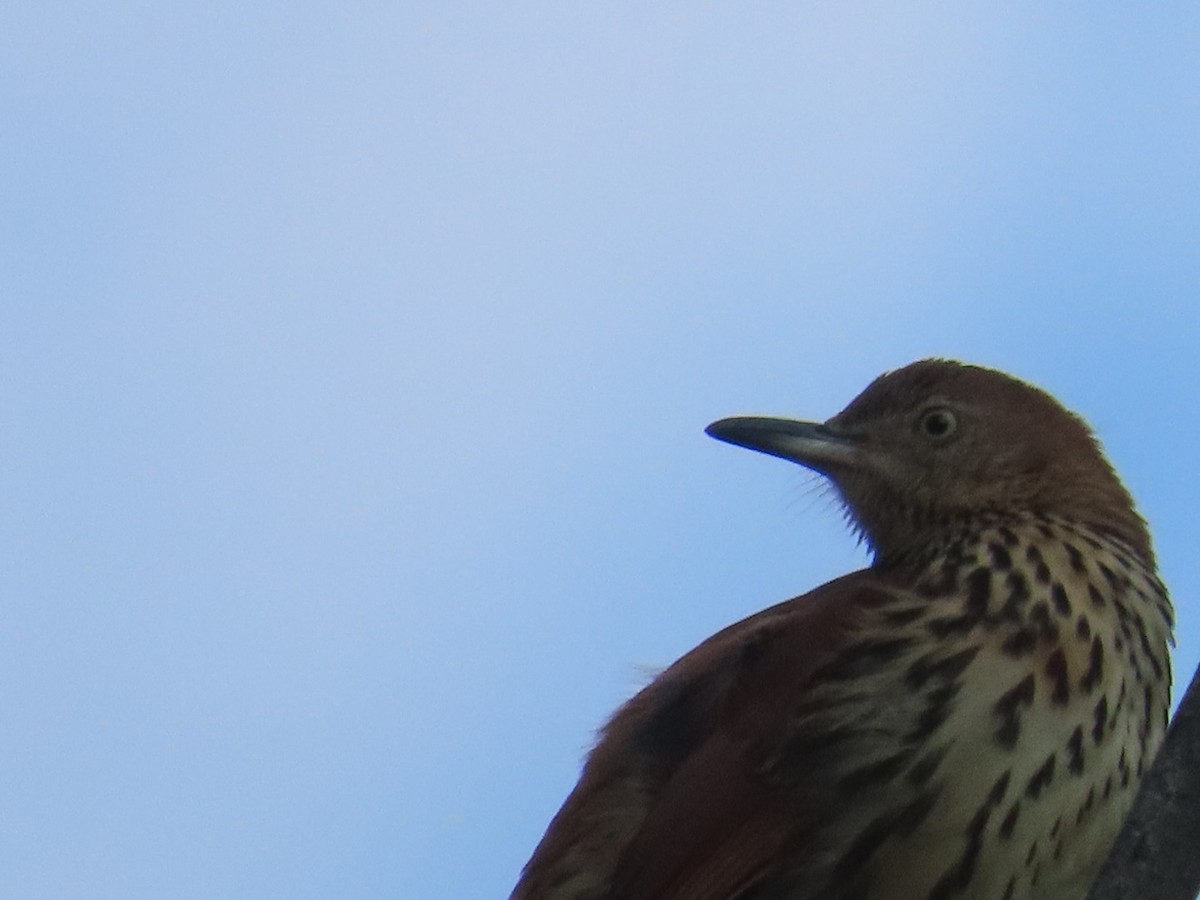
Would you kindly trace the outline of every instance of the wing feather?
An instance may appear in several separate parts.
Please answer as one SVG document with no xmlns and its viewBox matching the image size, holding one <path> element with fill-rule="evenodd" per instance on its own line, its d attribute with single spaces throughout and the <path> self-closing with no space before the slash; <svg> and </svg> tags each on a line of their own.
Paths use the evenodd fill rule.
<svg viewBox="0 0 1200 900">
<path fill-rule="evenodd" d="M 579 783 L 549 827 L 511 897 L 518 900 L 733 900 L 774 874 L 783 855 L 799 855 L 821 825 L 821 795 L 829 788 L 821 770 L 793 773 L 786 787 L 774 782 L 769 773 L 771 757 L 779 753 L 816 674 L 845 646 L 863 609 L 887 601 L 890 586 L 865 569 L 759 613 L 718 633 L 676 662 L 616 713 L 586 764 Z"/>
</svg>

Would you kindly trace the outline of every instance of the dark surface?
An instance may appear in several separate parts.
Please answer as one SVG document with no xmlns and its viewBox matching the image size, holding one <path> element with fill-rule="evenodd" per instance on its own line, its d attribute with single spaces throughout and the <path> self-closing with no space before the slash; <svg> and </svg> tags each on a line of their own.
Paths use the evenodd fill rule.
<svg viewBox="0 0 1200 900">
<path fill-rule="evenodd" d="M 1102 872 L 1087 900 L 1194 900 L 1200 893 L 1200 670 L 1197 671 L 1172 722 L 1161 752 L 1141 788 L 1133 809 Z"/>
</svg>

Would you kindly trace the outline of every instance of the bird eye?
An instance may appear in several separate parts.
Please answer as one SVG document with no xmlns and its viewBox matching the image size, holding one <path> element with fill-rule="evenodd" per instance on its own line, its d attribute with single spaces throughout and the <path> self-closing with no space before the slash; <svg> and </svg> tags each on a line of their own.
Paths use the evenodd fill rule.
<svg viewBox="0 0 1200 900">
<path fill-rule="evenodd" d="M 957 419 L 951 411 L 943 408 L 934 408 L 923 413 L 919 421 L 920 430 L 927 436 L 934 439 L 941 439 L 947 437 L 955 431 L 957 426 Z"/>
</svg>

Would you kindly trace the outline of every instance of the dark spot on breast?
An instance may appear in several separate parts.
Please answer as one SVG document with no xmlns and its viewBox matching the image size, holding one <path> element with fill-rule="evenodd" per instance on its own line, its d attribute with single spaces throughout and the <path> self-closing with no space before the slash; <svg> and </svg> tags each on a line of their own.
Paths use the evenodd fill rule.
<svg viewBox="0 0 1200 900">
<path fill-rule="evenodd" d="M 1105 598 L 1097 588 L 1089 581 L 1087 586 L 1089 599 L 1094 607 L 1103 607 L 1105 604 Z"/>
<path fill-rule="evenodd" d="M 1055 581 L 1051 589 L 1052 602 L 1057 613 L 1064 617 L 1070 616 L 1072 611 L 1070 600 L 1062 584 Z"/>
<path fill-rule="evenodd" d="M 1095 800 L 1095 787 L 1090 788 L 1086 797 L 1076 816 L 1076 824 L 1081 824 L 1087 814 L 1093 807 Z"/>
<path fill-rule="evenodd" d="M 1009 553 L 1005 546 L 994 542 L 988 544 L 988 550 L 992 565 L 992 567 L 998 570 L 1006 570 L 1011 567 L 1012 561 Z"/>
<path fill-rule="evenodd" d="M 994 807 L 998 805 L 1003 799 L 1006 794 L 1011 778 L 1011 768 L 1002 773 L 994 783 L 988 795 L 986 802 L 987 806 Z"/>
<path fill-rule="evenodd" d="M 1080 615 L 1076 623 L 1076 635 L 1082 640 L 1088 640 L 1091 636 L 1091 628 L 1090 624 L 1085 616 Z"/>
<path fill-rule="evenodd" d="M 1090 650 L 1088 667 L 1080 683 L 1081 689 L 1086 693 L 1090 693 L 1098 685 L 1103 674 L 1103 663 L 1104 649 L 1101 637 L 1097 636 L 1092 641 Z"/>
<path fill-rule="evenodd" d="M 1140 659 L 1131 646 L 1128 655 L 1129 668 L 1132 670 L 1135 682 L 1140 684 L 1144 682 L 1145 677 L 1142 668 Z"/>
<path fill-rule="evenodd" d="M 858 735 L 857 729 L 844 725 L 821 728 L 805 727 L 794 732 L 784 743 L 780 749 L 778 769 L 785 769 L 790 766 L 801 765 L 812 765 L 813 758 L 823 754 L 827 756 L 843 752 L 842 746 Z"/>
<path fill-rule="evenodd" d="M 1000 837 L 1007 840 L 1011 837 L 1020 814 L 1020 802 L 1018 801 L 1013 803 L 1005 817 L 1002 821 L 998 833 Z"/>
<path fill-rule="evenodd" d="M 833 883 L 843 883 L 858 874 L 878 849 L 895 832 L 895 813 L 887 813 L 876 818 L 853 840 L 847 850 L 835 865 L 832 879 Z"/>
<path fill-rule="evenodd" d="M 924 793 L 898 811 L 895 817 L 894 826 L 896 833 L 902 836 L 912 834 L 926 818 L 933 807 L 936 799 L 935 793 Z"/>
<path fill-rule="evenodd" d="M 948 716 L 955 696 L 961 686 L 956 683 L 948 683 L 930 691 L 926 696 L 926 705 L 919 717 L 916 726 L 904 737 L 905 743 L 922 743 L 942 725 Z"/>
<path fill-rule="evenodd" d="M 1102 741 L 1104 737 L 1108 720 L 1108 705 L 1107 696 L 1102 696 L 1094 707 L 1092 736 L 1095 744 L 1099 745 Z"/>
<path fill-rule="evenodd" d="M 1169 630 L 1174 627 L 1174 615 L 1168 601 L 1161 597 L 1153 604 L 1160 617 Z"/>
<path fill-rule="evenodd" d="M 1082 574 L 1086 573 L 1087 569 L 1083 556 L 1079 549 L 1069 542 L 1064 542 L 1063 546 L 1067 554 L 1070 565 L 1075 572 Z"/>
<path fill-rule="evenodd" d="M 887 666 L 915 642 L 912 638 L 899 637 L 892 638 L 864 640 L 846 647 L 835 659 L 819 670 L 817 674 L 819 678 L 836 681 L 854 679 L 876 673 Z"/>
<path fill-rule="evenodd" d="M 966 648 L 953 654 L 939 658 L 932 654 L 927 654 L 919 658 L 911 664 L 906 674 L 906 683 L 912 688 L 922 688 L 929 680 L 936 679 L 945 682 L 955 681 L 971 663 L 979 652 L 979 645 Z"/>
<path fill-rule="evenodd" d="M 1044 584 L 1049 582 L 1050 578 L 1050 571 L 1043 557 L 1039 548 L 1035 545 L 1030 545 L 1026 550 L 1026 559 L 1033 568 L 1035 580 L 1039 583 Z"/>
<path fill-rule="evenodd" d="M 1120 590 L 1123 586 L 1122 580 L 1113 570 L 1103 563 L 1099 563 L 1098 568 L 1105 579 L 1114 590 Z"/>
<path fill-rule="evenodd" d="M 1139 635 L 1139 640 L 1143 653 L 1150 664 L 1154 675 L 1155 680 L 1161 681 L 1165 670 L 1159 661 L 1154 650 L 1151 646 L 1145 632 L 1144 627 L 1139 627 Z M 1139 626 L 1142 624 L 1139 619 Z"/>
<path fill-rule="evenodd" d="M 1036 799 L 1044 789 L 1052 783 L 1055 770 L 1056 753 L 1051 753 L 1039 769 L 1034 773 L 1027 785 L 1025 792 L 1028 797 Z"/>
<path fill-rule="evenodd" d="M 844 796 L 849 797 L 868 787 L 874 786 L 894 780 L 908 764 L 915 751 L 910 748 L 853 770 L 838 781 L 838 788 Z"/>
<path fill-rule="evenodd" d="M 1081 776 L 1084 771 L 1083 735 L 1082 726 L 1077 726 L 1072 733 L 1067 744 L 1067 761 L 1068 771 L 1077 776 Z"/>
<path fill-rule="evenodd" d="M 886 610 L 881 613 L 882 617 L 887 624 L 893 626 L 903 626 L 909 624 L 918 619 L 926 612 L 925 608 L 921 607 L 906 607 L 908 608 L 890 609 Z"/>
<path fill-rule="evenodd" d="M 1119 621 L 1123 627 L 1122 632 L 1127 635 L 1130 633 L 1128 626 L 1132 624 L 1133 617 L 1127 605 L 1118 598 L 1114 596 L 1113 603 L 1117 613 Z"/>
<path fill-rule="evenodd" d="M 1056 706 L 1066 705 L 1069 699 L 1069 679 L 1065 654 L 1060 646 L 1048 657 L 1045 666 L 1045 672 L 1052 682 L 1051 701 Z"/>
<path fill-rule="evenodd" d="M 973 570 L 967 577 L 967 598 L 964 612 L 969 615 L 980 617 L 986 615 L 990 599 L 991 587 L 991 570 L 982 566 Z"/>
<path fill-rule="evenodd" d="M 973 614 L 965 614 L 957 616 L 944 616 L 932 618 L 926 623 L 927 630 L 935 637 L 942 639 L 957 635 L 967 635 L 980 621 L 980 617 Z"/>
<path fill-rule="evenodd" d="M 936 575 L 932 573 L 926 576 L 918 586 L 918 591 L 927 598 L 949 595 L 957 591 L 959 564 L 948 561 L 942 564 Z"/>
<path fill-rule="evenodd" d="M 1043 601 L 1034 604 L 1029 613 L 1029 621 L 1037 630 L 1042 637 L 1050 641 L 1057 641 L 1059 634 L 1058 626 L 1051 617 L 1048 604 Z"/>
<path fill-rule="evenodd" d="M 1006 792 L 1011 773 L 1006 771 L 994 784 L 987 797 L 978 809 L 967 828 L 967 844 L 958 860 L 944 874 L 928 895 L 929 900 L 943 900 L 964 892 L 972 880 L 983 844 L 983 837 L 992 812 Z"/>
<path fill-rule="evenodd" d="M 1150 685 L 1145 685 L 1143 693 L 1143 706 L 1141 712 L 1142 718 L 1140 732 L 1141 743 L 1144 749 L 1148 740 L 1151 728 L 1152 714 L 1154 706 L 1152 689 Z"/>
<path fill-rule="evenodd" d="M 1001 646 L 1002 651 L 1011 658 L 1020 658 L 1032 652 L 1036 646 L 1036 633 L 1029 627 L 1021 626 L 1006 637 Z"/>
<path fill-rule="evenodd" d="M 940 765 L 950 745 L 945 745 L 921 756 L 906 775 L 906 780 L 913 786 L 920 786 L 927 782 Z"/>
<path fill-rule="evenodd" d="M 1022 623 L 1024 618 L 1023 608 L 1030 598 L 1030 592 L 1027 580 L 1018 570 L 1011 570 L 1005 578 L 1008 593 L 999 613 L 1000 617 L 1016 623 Z"/>
<path fill-rule="evenodd" d="M 839 884 L 847 882 L 858 874 L 882 844 L 892 836 L 911 834 L 929 814 L 935 802 L 934 795 L 922 794 L 904 807 L 886 812 L 875 819 L 852 841 L 847 851 L 837 862 L 832 873 L 833 883 Z"/>
<path fill-rule="evenodd" d="M 1022 708 L 1027 708 L 1032 704 L 1035 693 L 1035 683 L 1034 676 L 1030 674 L 1004 693 L 994 705 L 994 711 L 1000 721 L 994 736 L 999 746 L 1011 750 L 1015 746 L 1020 732 L 1020 712 Z"/>
</svg>

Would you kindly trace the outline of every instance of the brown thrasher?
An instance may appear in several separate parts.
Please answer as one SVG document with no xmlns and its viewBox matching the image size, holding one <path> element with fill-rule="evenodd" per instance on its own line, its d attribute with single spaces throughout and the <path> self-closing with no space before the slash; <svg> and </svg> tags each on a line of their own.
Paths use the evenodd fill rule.
<svg viewBox="0 0 1200 900">
<path fill-rule="evenodd" d="M 1045 393 L 1000 372 L 930 359 L 879 377 L 841 413 L 822 424 L 763 418 L 722 419 L 707 430 L 718 439 L 792 460 L 829 477 L 875 557 L 872 565 L 726 628 L 680 659 L 619 710 L 604 729 L 576 787 L 550 826 L 511 895 L 518 900 L 917 900 L 1079 900 L 1087 891 L 1160 744 L 1168 714 L 1172 612 L 1144 523 L 1087 426 Z"/>
</svg>

